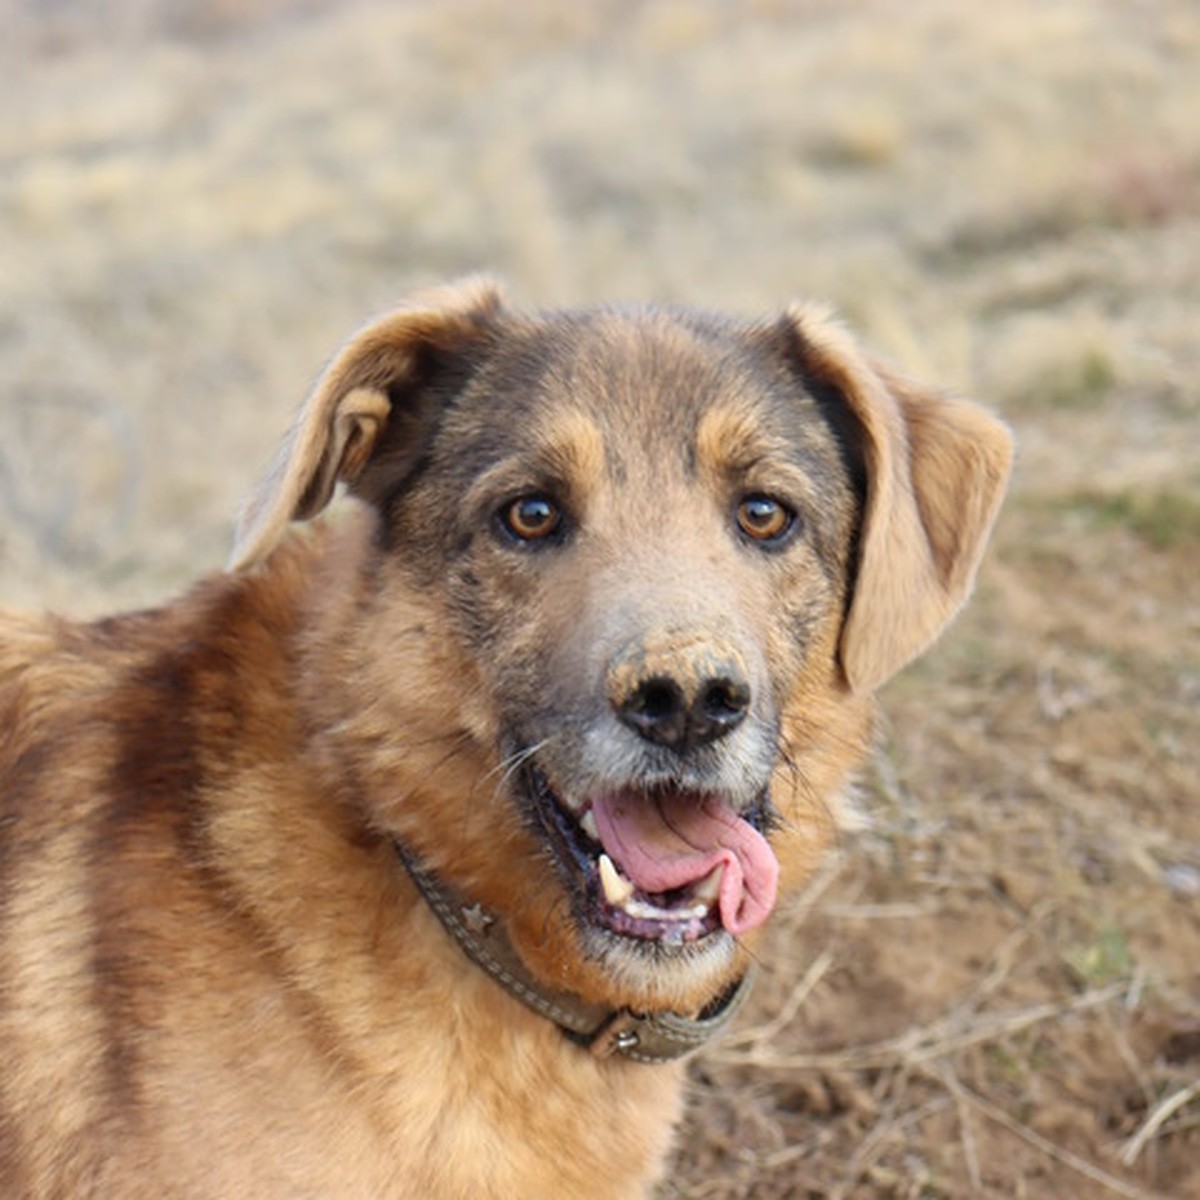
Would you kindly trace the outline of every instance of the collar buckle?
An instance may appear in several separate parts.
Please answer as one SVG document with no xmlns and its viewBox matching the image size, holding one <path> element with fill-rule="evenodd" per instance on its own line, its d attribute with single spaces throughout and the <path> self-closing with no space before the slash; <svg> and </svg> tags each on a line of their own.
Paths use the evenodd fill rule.
<svg viewBox="0 0 1200 1200">
<path fill-rule="evenodd" d="M 638 1028 L 643 1019 L 629 1009 L 621 1009 L 614 1013 L 594 1034 L 588 1048 L 593 1056 L 602 1059 L 610 1057 L 615 1053 L 627 1055 L 637 1048 L 641 1040 Z"/>
</svg>

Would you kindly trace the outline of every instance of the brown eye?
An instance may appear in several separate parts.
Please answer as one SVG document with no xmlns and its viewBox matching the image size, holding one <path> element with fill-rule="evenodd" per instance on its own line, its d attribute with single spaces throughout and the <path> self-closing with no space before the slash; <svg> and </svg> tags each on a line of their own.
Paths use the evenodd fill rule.
<svg viewBox="0 0 1200 1200">
<path fill-rule="evenodd" d="M 761 542 L 775 542 L 790 530 L 796 515 L 788 507 L 768 496 L 755 494 L 745 497 L 737 507 L 737 521 L 742 532 L 748 537 Z"/>
<path fill-rule="evenodd" d="M 535 494 L 518 498 L 501 510 L 500 518 L 506 530 L 513 536 L 523 541 L 533 541 L 549 537 L 557 531 L 561 523 L 561 512 L 554 502 L 544 495 Z"/>
</svg>

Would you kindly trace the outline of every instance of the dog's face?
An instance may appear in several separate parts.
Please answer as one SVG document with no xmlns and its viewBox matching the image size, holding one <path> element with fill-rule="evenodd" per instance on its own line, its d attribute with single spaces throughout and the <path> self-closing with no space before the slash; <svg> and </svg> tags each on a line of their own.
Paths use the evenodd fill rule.
<svg viewBox="0 0 1200 1200">
<path fill-rule="evenodd" d="M 787 371 L 780 351 L 720 328 L 656 316 L 637 320 L 600 314 L 510 328 L 486 354 L 430 436 L 426 463 L 397 487 L 384 444 L 360 486 L 378 498 L 385 535 L 399 560 L 413 563 L 414 583 L 442 594 L 455 632 L 477 666 L 511 795 L 551 859 L 588 955 L 620 976 L 665 963 L 702 975 L 731 958 L 732 940 L 762 923 L 775 899 L 777 862 L 766 835 L 782 821 L 769 784 L 783 751 L 803 758 L 803 746 L 788 745 L 785 719 L 792 696 L 834 688 L 836 646 L 859 507 L 848 449 L 819 405 Z"/>
<path fill-rule="evenodd" d="M 597 312 L 532 319 L 508 315 L 488 288 L 465 289 L 368 330 L 330 369 L 247 523 L 238 554 L 247 563 L 264 555 L 287 518 L 319 510 L 337 478 L 346 478 L 375 515 L 359 624 L 373 625 L 370 697 L 409 725 L 394 732 L 396 746 L 423 740 L 431 752 L 402 754 L 394 803 L 376 803 L 372 819 L 413 846 L 455 884 L 503 916 L 526 963 L 548 980 L 615 1003 L 698 1007 L 743 968 L 742 953 L 784 887 L 799 884 L 829 831 L 827 805 L 866 750 L 872 686 L 919 650 L 965 594 L 1007 471 L 1007 440 L 978 412 L 934 447 L 961 446 L 962 465 L 944 465 L 937 485 L 921 489 L 905 392 L 870 369 L 835 335 L 795 314 L 769 325 L 743 326 L 688 314 Z M 364 771 L 385 761 L 377 726 Z"/>
</svg>

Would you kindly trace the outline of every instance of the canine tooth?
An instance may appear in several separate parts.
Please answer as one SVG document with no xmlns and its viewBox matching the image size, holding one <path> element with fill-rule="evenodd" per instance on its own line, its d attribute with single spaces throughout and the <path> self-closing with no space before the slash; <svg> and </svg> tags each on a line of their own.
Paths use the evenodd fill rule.
<svg viewBox="0 0 1200 1200">
<path fill-rule="evenodd" d="M 595 817 L 593 811 L 589 808 L 579 817 L 579 823 L 584 832 L 595 841 L 599 841 L 599 835 Z"/>
<path fill-rule="evenodd" d="M 622 877 L 607 854 L 602 852 L 598 861 L 600 880 L 606 900 L 615 907 L 624 907 L 628 905 L 635 890 L 633 884 Z"/>
<path fill-rule="evenodd" d="M 706 907 L 718 899 L 720 888 L 725 867 L 725 862 L 720 863 L 693 888 L 693 896 Z"/>
</svg>

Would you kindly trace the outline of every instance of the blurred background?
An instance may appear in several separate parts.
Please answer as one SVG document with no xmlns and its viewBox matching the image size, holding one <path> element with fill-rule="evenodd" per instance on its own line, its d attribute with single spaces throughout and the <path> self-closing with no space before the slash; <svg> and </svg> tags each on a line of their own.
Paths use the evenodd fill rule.
<svg viewBox="0 0 1200 1200">
<path fill-rule="evenodd" d="M 1021 446 L 1015 483 L 973 606 L 936 650 L 887 689 L 888 733 L 864 782 L 865 821 L 775 926 L 754 1005 L 731 1038 L 692 1066 L 693 1102 L 665 1197 L 1194 1197 L 1200 1194 L 1200 230 L 1200 10 L 1194 0 L 969 0 L 597 0 L 593 3 L 402 0 L 0 0 L 0 602 L 84 614 L 159 601 L 224 561 L 237 505 L 328 355 L 353 328 L 415 287 L 483 268 L 504 277 L 517 304 L 540 306 L 618 299 L 659 300 L 765 315 L 795 296 L 830 300 L 869 345 L 913 374 L 986 400 L 1013 424 Z"/>
</svg>

